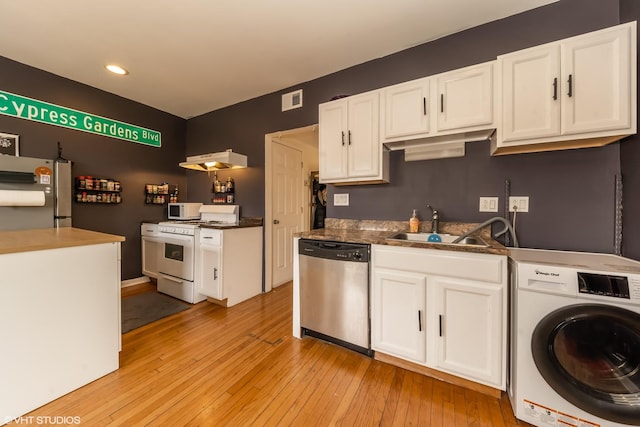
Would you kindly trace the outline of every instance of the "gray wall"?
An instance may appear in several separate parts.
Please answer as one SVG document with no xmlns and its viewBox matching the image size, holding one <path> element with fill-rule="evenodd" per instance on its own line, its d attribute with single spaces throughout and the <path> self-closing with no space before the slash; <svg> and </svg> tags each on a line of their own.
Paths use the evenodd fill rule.
<svg viewBox="0 0 640 427">
<path fill-rule="evenodd" d="M 404 163 L 401 153 L 391 153 L 391 180 L 390 184 L 341 187 L 329 186 L 329 201 L 335 192 L 350 193 L 351 207 L 328 207 L 328 216 L 342 218 L 407 220 L 415 207 L 424 216 L 428 214 L 424 204 L 428 202 L 440 209 L 445 221 L 480 222 L 494 215 L 478 212 L 478 197 L 483 196 L 499 196 L 503 202 L 505 180 L 511 180 L 511 195 L 529 195 L 531 211 L 517 216 L 517 230 L 522 245 L 528 247 L 607 252 L 613 252 L 614 208 L 614 177 L 621 172 L 620 143 L 600 148 L 490 158 L 488 142 L 467 143 L 465 158 Z M 250 170 L 231 172 L 238 182 L 237 193 L 244 214 L 264 216 L 264 134 L 317 123 L 317 105 L 341 94 L 354 94 L 445 71 L 494 59 L 501 54 L 615 25 L 621 23 L 619 2 L 615 0 L 563 0 L 554 4 L 462 32 L 265 96 L 191 119 L 187 124 L 187 153 L 196 154 L 230 147 L 249 156 Z M 639 165 L 637 144 L 622 142 L 625 149 L 625 189 L 640 187 L 640 176 L 632 175 L 633 165 Z M 211 178 L 202 173 L 188 172 L 189 198 L 200 201 L 208 199 Z M 304 89 L 304 106 L 296 111 L 280 112 L 280 94 L 300 88 Z M 633 219 L 639 208 L 630 201 L 625 206 L 626 242 L 638 240 L 640 229 Z M 626 21 L 640 17 L 632 0 L 623 0 Z M 626 254 L 640 259 L 640 247 L 625 243 Z M 633 193 L 625 191 L 626 200 L 633 199 Z"/>
<path fill-rule="evenodd" d="M 231 173 L 236 181 L 238 203 L 246 216 L 264 216 L 264 134 L 317 123 L 318 105 L 339 94 L 353 94 L 493 59 L 500 54 L 610 26 L 640 18 L 640 7 L 636 0 L 562 0 L 555 4 L 475 28 L 289 88 L 185 121 L 180 118 L 67 79 L 0 57 L 0 89 L 41 100 L 161 131 L 163 139 L 162 149 L 151 147 L 0 115 L 0 131 L 21 135 L 21 156 L 56 158 L 56 142 L 62 142 L 64 156 L 74 162 L 74 175 L 89 175 L 119 179 L 123 185 L 123 204 L 115 206 L 73 204 L 74 226 L 122 235 L 128 240 L 123 244 L 123 280 L 141 276 L 139 225 L 141 221 L 166 219 L 164 207 L 144 204 L 143 184 L 168 182 L 180 185 L 182 200 L 206 202 L 210 200 L 211 177 L 206 173 L 183 170 L 176 165 L 186 156 L 230 148 L 249 156 L 249 169 L 219 173 L 225 179 Z M 329 207 L 328 214 L 333 217 L 407 220 L 413 207 L 425 214 L 424 203 L 429 202 L 441 209 L 444 220 L 480 222 L 491 215 L 477 213 L 478 196 L 503 196 L 505 179 L 511 179 L 512 194 L 531 196 L 531 212 L 518 216 L 517 229 L 523 246 L 610 252 L 613 248 L 613 184 L 615 175 L 622 172 L 624 180 L 624 254 L 640 260 L 640 171 L 640 146 L 635 136 L 607 147 L 559 152 L 489 158 L 488 143 L 468 143 L 466 158 L 404 163 L 401 153 L 391 153 L 391 183 L 387 185 L 343 187 L 337 191 L 350 193 L 352 203 L 348 208 Z M 280 94 L 300 88 L 304 89 L 304 108 L 280 112 Z M 329 185 L 330 195 L 337 190 Z"/>
<path fill-rule="evenodd" d="M 61 143 L 64 157 L 72 161 L 74 176 L 85 175 L 121 180 L 123 202 L 118 205 L 83 204 L 74 202 L 72 207 L 73 223 L 75 227 L 125 236 L 126 240 L 122 245 L 122 279 L 141 277 L 140 234 L 140 223 L 144 220 L 160 220 L 166 218 L 165 209 L 162 205 L 144 205 L 144 184 L 167 182 L 178 184 L 181 190 L 186 190 L 186 178 L 183 169 L 176 164 L 184 158 L 184 137 L 186 130 L 186 120 L 64 78 L 0 57 L 0 89 L 9 92 L 156 130 L 162 132 L 162 148 L 157 148 L 6 116 L 0 114 L 0 132 L 20 134 L 20 156 L 56 159 L 57 155 L 57 142 Z"/>
</svg>

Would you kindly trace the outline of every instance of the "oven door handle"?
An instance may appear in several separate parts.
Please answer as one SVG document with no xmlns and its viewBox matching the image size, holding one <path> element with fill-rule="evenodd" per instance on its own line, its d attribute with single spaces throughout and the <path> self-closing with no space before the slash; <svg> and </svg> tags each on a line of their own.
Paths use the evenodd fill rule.
<svg viewBox="0 0 640 427">
<path fill-rule="evenodd" d="M 175 278 L 176 277 L 169 276 L 162 274 L 164 275 L 161 275 L 162 278 L 179 284 L 183 284 L 184 282 L 183 280 Z"/>
<path fill-rule="evenodd" d="M 183 235 L 167 233 L 163 233 L 158 236 L 158 238 L 162 243 L 167 242 L 173 244 L 180 244 L 189 243 L 194 241 L 194 236 L 188 235 Z"/>
</svg>

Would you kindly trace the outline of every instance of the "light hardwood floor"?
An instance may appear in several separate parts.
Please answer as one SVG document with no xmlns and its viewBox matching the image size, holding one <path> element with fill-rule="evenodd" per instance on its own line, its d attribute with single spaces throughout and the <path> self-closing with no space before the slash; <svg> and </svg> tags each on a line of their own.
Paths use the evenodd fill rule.
<svg viewBox="0 0 640 427">
<path fill-rule="evenodd" d="M 292 285 L 288 284 L 226 310 L 204 301 L 187 310 L 124 334 L 119 370 L 32 412 L 30 416 L 78 416 L 83 426 L 166 426 L 194 425 L 211 426 L 315 425 L 376 426 L 505 426 L 528 425 L 515 419 L 506 396 L 497 399 L 380 362 L 343 348 L 311 338 L 296 339 L 291 336 Z M 151 284 L 123 290 L 123 297 L 144 291 L 155 291 Z"/>
</svg>

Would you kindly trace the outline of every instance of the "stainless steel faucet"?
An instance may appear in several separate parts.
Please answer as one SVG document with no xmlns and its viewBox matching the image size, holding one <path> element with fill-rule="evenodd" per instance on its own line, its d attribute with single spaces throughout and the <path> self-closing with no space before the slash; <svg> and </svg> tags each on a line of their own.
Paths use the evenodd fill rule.
<svg viewBox="0 0 640 427">
<path fill-rule="evenodd" d="M 439 223 L 440 216 L 438 210 L 434 209 L 430 204 L 425 205 L 432 211 L 431 221 L 432 227 L 432 233 L 438 233 Z"/>
</svg>

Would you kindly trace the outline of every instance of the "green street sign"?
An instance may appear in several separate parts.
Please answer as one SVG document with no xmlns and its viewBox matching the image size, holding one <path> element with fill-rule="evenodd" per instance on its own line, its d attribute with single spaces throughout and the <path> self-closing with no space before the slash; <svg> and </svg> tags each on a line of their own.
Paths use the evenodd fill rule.
<svg viewBox="0 0 640 427">
<path fill-rule="evenodd" d="M 86 132 L 157 147 L 161 147 L 161 133 L 157 131 L 64 107 L 6 92 L 0 90 L 0 114 Z"/>
</svg>

